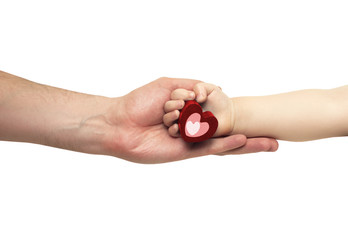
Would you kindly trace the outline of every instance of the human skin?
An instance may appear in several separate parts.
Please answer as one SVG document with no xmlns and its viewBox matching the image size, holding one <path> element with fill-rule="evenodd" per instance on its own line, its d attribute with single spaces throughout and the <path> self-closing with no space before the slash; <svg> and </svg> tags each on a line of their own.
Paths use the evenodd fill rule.
<svg viewBox="0 0 348 240">
<path fill-rule="evenodd" d="M 218 128 L 214 136 L 219 136 L 239 134 L 243 134 L 250 137 L 266 136 L 281 140 L 294 141 L 306 141 L 324 138 L 344 136 L 348 136 L 348 126 L 347 122 L 348 116 L 348 86 L 345 86 L 333 89 L 311 89 L 266 96 L 228 98 L 219 87 L 206 83 L 199 83 L 194 86 L 193 91 L 196 97 L 196 100 L 202 104 L 204 109 L 213 112 L 219 122 Z M 185 89 L 177 89 L 172 92 L 171 100 L 165 103 L 165 107 L 166 113 L 163 118 L 164 122 L 169 128 L 169 133 L 173 136 L 178 136 L 178 127 L 176 123 L 178 107 L 177 106 L 180 101 L 187 100 L 186 96 L 191 93 Z"/>
<path fill-rule="evenodd" d="M 164 113 L 163 104 L 170 99 L 171 92 L 176 88 L 191 89 L 200 81 L 190 79 L 160 78 L 121 97 L 111 98 L 75 92 L 40 84 L 0 71 L 0 140 L 35 143 L 70 150 L 87 153 L 109 155 L 140 163 L 161 163 L 212 154 L 217 154 L 221 155 L 250 153 L 262 151 L 275 151 L 279 145 L 273 138 L 252 138 L 248 139 L 243 135 L 239 134 L 222 138 L 212 139 L 200 144 L 189 144 L 180 139 L 171 137 L 162 121 Z"/>
</svg>

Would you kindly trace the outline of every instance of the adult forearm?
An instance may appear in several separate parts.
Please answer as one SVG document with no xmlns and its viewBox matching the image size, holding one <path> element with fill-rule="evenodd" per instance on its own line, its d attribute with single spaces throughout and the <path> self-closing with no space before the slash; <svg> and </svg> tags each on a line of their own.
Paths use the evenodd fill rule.
<svg viewBox="0 0 348 240">
<path fill-rule="evenodd" d="M 242 133 L 249 137 L 262 136 L 267 136 L 290 141 L 304 141 L 339 136 L 347 135 L 348 105 L 348 87 L 327 90 L 305 90 L 287 93 L 268 96 L 252 97 L 240 97 L 232 99 L 235 110 L 235 124 L 233 133 Z"/>
<path fill-rule="evenodd" d="M 110 104 L 110 99 L 103 97 L 79 93 L 44 85 L 38 84 L 10 74 L 0 71 L 0 140 L 28 142 L 35 143 L 84 152 L 98 153 L 101 143 L 101 139 L 104 135 L 105 127 L 105 120 L 103 116 L 106 112 Z"/>
</svg>

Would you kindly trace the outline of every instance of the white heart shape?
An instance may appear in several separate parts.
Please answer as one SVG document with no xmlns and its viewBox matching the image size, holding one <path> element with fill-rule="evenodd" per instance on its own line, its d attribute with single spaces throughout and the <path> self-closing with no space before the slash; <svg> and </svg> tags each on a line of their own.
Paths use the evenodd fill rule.
<svg viewBox="0 0 348 240">
<path fill-rule="evenodd" d="M 199 131 L 200 127 L 200 123 L 198 122 L 193 123 L 190 121 L 189 120 L 186 124 L 186 128 L 188 133 L 192 136 L 194 135 Z"/>
</svg>

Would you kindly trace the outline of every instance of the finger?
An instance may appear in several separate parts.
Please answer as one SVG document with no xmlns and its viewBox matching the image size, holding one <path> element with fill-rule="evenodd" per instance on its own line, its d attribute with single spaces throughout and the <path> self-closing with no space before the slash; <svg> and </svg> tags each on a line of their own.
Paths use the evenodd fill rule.
<svg viewBox="0 0 348 240">
<path fill-rule="evenodd" d="M 208 96 L 215 90 L 220 90 L 221 92 L 221 88 L 220 88 L 215 85 L 207 83 L 199 83 L 195 85 L 193 89 L 195 93 L 196 97 L 196 101 L 200 103 L 201 103 L 205 102 Z"/>
<path fill-rule="evenodd" d="M 174 100 L 183 100 L 188 101 L 186 100 L 191 100 L 195 99 L 195 93 L 192 91 L 191 91 L 184 89 L 178 89 L 174 90 L 171 94 L 171 99 Z"/>
<path fill-rule="evenodd" d="M 206 141 L 200 143 L 196 143 L 189 146 L 190 149 L 187 152 L 187 156 L 184 158 L 188 158 L 201 156 L 213 154 L 217 154 L 222 152 L 226 152 L 230 150 L 239 148 L 246 144 L 246 137 L 243 135 L 233 135 L 228 137 L 220 138 L 213 138 Z"/>
<path fill-rule="evenodd" d="M 176 78 L 162 77 L 156 80 L 156 82 L 160 83 L 160 85 L 169 90 L 172 91 L 179 88 L 190 89 L 192 89 L 194 85 L 202 81 L 198 80 L 183 78 Z"/>
<path fill-rule="evenodd" d="M 278 143 L 275 139 L 269 138 L 249 138 L 251 139 L 247 139 L 247 141 L 245 145 L 237 149 L 235 149 L 229 150 L 225 152 L 219 153 L 216 155 L 222 155 L 241 154 L 251 153 L 262 152 L 273 152 L 277 151 L 278 147 Z"/>
<path fill-rule="evenodd" d="M 166 113 L 171 112 L 175 110 L 179 110 L 183 108 L 185 104 L 185 101 L 183 100 L 169 100 L 171 101 L 167 101 L 164 106 L 164 110 Z"/>
<path fill-rule="evenodd" d="M 178 110 L 174 110 L 174 111 L 168 113 L 163 116 L 163 123 L 168 127 L 169 127 L 179 118 L 180 112 Z"/>
<path fill-rule="evenodd" d="M 173 125 L 169 127 L 168 131 L 171 136 L 174 137 L 178 137 L 180 136 L 179 131 L 179 129 L 178 124 L 173 124 Z"/>
</svg>

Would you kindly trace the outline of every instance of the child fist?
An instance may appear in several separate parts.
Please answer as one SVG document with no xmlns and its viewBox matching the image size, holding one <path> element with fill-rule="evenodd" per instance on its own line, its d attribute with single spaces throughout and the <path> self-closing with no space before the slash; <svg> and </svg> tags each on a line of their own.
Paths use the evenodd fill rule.
<svg viewBox="0 0 348 240">
<path fill-rule="evenodd" d="M 163 123 L 168 127 L 168 131 L 171 136 L 175 137 L 179 137 L 179 128 L 177 122 L 180 114 L 180 110 L 184 107 L 186 101 L 191 100 L 195 100 L 200 103 L 204 111 L 208 111 L 212 112 L 219 122 L 218 127 L 213 137 L 217 137 L 231 134 L 233 129 L 233 117 L 232 113 L 233 111 L 233 107 L 232 100 L 228 98 L 228 96 L 222 92 L 221 88 L 216 86 L 212 84 L 204 83 L 198 83 L 193 87 L 193 91 L 188 90 L 184 89 L 178 89 L 174 90 L 171 94 L 171 99 L 165 103 L 164 108 L 165 113 L 163 117 Z"/>
</svg>

